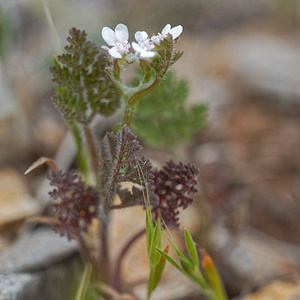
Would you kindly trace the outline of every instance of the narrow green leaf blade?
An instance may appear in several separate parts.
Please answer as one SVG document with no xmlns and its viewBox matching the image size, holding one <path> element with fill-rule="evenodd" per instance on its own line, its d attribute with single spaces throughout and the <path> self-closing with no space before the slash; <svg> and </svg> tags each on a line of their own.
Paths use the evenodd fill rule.
<svg viewBox="0 0 300 300">
<path fill-rule="evenodd" d="M 151 213 L 148 212 L 149 208 L 147 208 L 146 215 L 146 232 L 147 246 L 148 254 L 150 254 L 150 249 L 153 238 L 154 227 L 152 218 Z"/>
<path fill-rule="evenodd" d="M 184 256 L 178 256 L 180 262 L 183 269 L 188 273 L 192 275 L 193 275 L 195 269 L 195 265 L 194 265 L 193 261 L 191 261 L 188 257 Z"/>
<path fill-rule="evenodd" d="M 160 262 L 156 265 L 152 265 L 150 269 L 150 272 L 148 284 L 148 298 L 150 298 L 150 296 L 154 290 L 155 290 L 161 279 L 162 275 L 166 262 L 166 261 L 165 257 L 161 255 Z M 169 245 L 167 245 L 164 250 L 163 253 L 167 254 L 169 249 Z M 156 248 L 156 251 L 158 251 L 158 248 Z"/>
<path fill-rule="evenodd" d="M 155 265 L 151 265 L 150 270 L 149 278 L 148 280 L 147 295 L 147 299 L 150 299 L 150 297 L 155 288 L 154 289 L 155 273 L 156 266 Z"/>
<path fill-rule="evenodd" d="M 161 248 L 161 227 L 160 218 L 158 218 L 156 224 L 154 231 L 152 240 L 150 248 L 149 256 L 149 260 L 151 265 L 156 265 L 159 263 L 160 259 L 161 256 L 160 256 L 159 252 L 157 252 L 156 248 Z"/>
<path fill-rule="evenodd" d="M 157 248 L 157 251 L 170 263 L 176 268 L 180 271 L 184 273 L 186 272 L 177 264 L 173 258 L 172 258 L 167 254 L 163 251 L 161 249 Z"/>
<path fill-rule="evenodd" d="M 153 290 L 155 289 L 160 281 L 164 268 L 165 268 L 166 260 L 164 256 L 161 256 L 160 261 L 155 267 L 155 275 L 153 281 Z M 170 245 L 167 245 L 163 252 L 167 254 L 168 254 L 169 246 Z M 157 252 L 157 247 L 156 250 Z"/>
<path fill-rule="evenodd" d="M 190 233 L 186 228 L 185 231 L 185 239 L 186 247 L 191 258 L 193 262 L 197 267 L 199 263 L 199 260 L 197 250 L 194 242 Z"/>
</svg>

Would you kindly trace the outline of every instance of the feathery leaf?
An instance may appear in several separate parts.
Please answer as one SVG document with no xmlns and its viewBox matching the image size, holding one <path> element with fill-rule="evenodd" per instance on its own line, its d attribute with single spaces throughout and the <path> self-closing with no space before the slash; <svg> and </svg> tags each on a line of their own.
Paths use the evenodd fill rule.
<svg viewBox="0 0 300 300">
<path fill-rule="evenodd" d="M 103 165 L 102 166 L 102 195 L 105 209 L 108 210 L 112 203 L 115 192 L 119 195 L 122 204 L 126 206 L 144 204 L 143 194 L 142 192 L 138 192 L 136 188 L 131 191 L 127 190 L 122 190 L 121 183 L 126 182 L 130 182 L 144 187 L 145 183 L 141 178 L 139 172 L 142 172 L 148 185 L 151 186 L 153 182 L 154 170 L 149 160 L 143 157 L 139 157 L 138 155 L 142 148 L 136 137 L 125 124 L 118 132 L 115 136 L 113 133 L 107 133 L 103 139 L 102 148 Z"/>
<path fill-rule="evenodd" d="M 57 87 L 57 92 L 53 99 L 53 101 L 59 109 L 65 120 L 74 120 L 85 125 L 89 123 L 95 114 L 99 114 L 108 116 L 115 112 L 120 104 L 120 99 L 118 93 L 104 71 L 106 62 L 104 54 L 100 54 L 99 48 L 92 42 L 86 40 L 86 32 L 72 27 L 69 32 L 70 35 L 67 40 L 69 44 L 65 47 L 66 53 L 58 56 L 55 60 L 53 65 L 50 69 L 52 74 L 52 78 Z"/>
</svg>

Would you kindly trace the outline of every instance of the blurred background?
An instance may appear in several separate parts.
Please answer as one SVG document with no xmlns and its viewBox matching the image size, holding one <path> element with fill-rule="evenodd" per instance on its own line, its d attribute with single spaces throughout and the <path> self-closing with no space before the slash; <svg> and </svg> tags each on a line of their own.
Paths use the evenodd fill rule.
<svg viewBox="0 0 300 300">
<path fill-rule="evenodd" d="M 259 293 L 275 293 L 272 299 L 299 299 L 300 244 L 300 0 L 294 0 L 121 0 L 1 0 L 0 5 L 0 251 L 9 247 L 25 217 L 36 213 L 40 208 L 38 201 L 32 199 L 41 183 L 45 169 L 38 170 L 35 174 L 25 178 L 22 173 L 34 161 L 41 156 L 55 157 L 66 138 L 67 129 L 51 101 L 54 90 L 49 71 L 54 54 L 60 53 L 70 28 L 74 26 L 86 30 L 89 37 L 99 46 L 104 44 L 101 35 L 101 27 L 106 26 L 113 28 L 120 22 L 128 25 L 131 41 L 136 30 L 145 30 L 150 34 L 160 32 L 168 22 L 173 26 L 183 24 L 184 30 L 177 47 L 184 51 L 184 55 L 173 68 L 177 77 L 187 79 L 189 86 L 189 103 L 202 103 L 207 105 L 206 127 L 181 149 L 181 158 L 194 161 L 200 168 L 200 194 L 194 207 L 190 209 L 195 221 L 191 226 L 195 237 L 200 245 L 211 252 L 222 274 L 229 294 L 235 298 L 265 286 Z M 162 163 L 170 154 L 162 150 L 148 149 L 149 156 Z M 50 11 L 57 34 L 46 17 Z M 265 299 L 256 294 L 243 299 Z M 279 284 L 274 287 L 271 282 L 276 279 Z"/>
</svg>

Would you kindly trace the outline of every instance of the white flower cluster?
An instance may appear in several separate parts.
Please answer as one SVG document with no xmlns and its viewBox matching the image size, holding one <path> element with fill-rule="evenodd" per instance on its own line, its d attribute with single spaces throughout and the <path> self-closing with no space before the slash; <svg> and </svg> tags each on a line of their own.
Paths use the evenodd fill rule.
<svg viewBox="0 0 300 300">
<path fill-rule="evenodd" d="M 162 40 L 166 38 L 168 34 L 171 34 L 174 39 L 178 38 L 183 31 L 183 27 L 179 25 L 172 28 L 170 24 L 168 24 L 163 28 L 162 32 L 149 38 L 148 34 L 144 31 L 136 31 L 135 36 L 136 42 L 132 42 L 132 46 L 128 41 L 129 35 L 127 26 L 123 24 L 118 24 L 114 31 L 108 27 L 103 27 L 102 32 L 102 36 L 104 40 L 111 48 L 109 48 L 106 46 L 102 46 L 102 48 L 108 51 L 112 58 L 118 59 L 125 58 L 127 62 L 132 62 L 140 58 L 148 59 L 156 55 L 155 47 L 159 45 Z M 130 51 L 131 45 L 135 53 L 131 53 Z"/>
</svg>

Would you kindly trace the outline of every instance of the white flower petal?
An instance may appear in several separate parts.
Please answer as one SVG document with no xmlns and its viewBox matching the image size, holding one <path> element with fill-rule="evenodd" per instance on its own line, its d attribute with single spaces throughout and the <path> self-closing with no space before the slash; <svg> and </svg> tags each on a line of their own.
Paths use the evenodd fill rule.
<svg viewBox="0 0 300 300">
<path fill-rule="evenodd" d="M 128 40 L 129 36 L 128 29 L 126 25 L 122 24 L 118 24 L 115 29 L 116 34 L 119 39 L 124 42 Z"/>
<path fill-rule="evenodd" d="M 144 31 L 137 31 L 135 34 L 135 38 L 137 42 L 143 42 L 147 40 L 148 38 L 148 34 Z"/>
<path fill-rule="evenodd" d="M 140 53 L 140 57 L 145 58 L 150 58 L 155 56 L 156 54 L 155 52 L 149 51 L 143 51 Z"/>
<path fill-rule="evenodd" d="M 108 27 L 103 27 L 102 32 L 102 36 L 104 40 L 108 45 L 113 46 L 116 44 L 116 34 L 113 30 Z"/>
<path fill-rule="evenodd" d="M 115 58 L 120 59 L 122 58 L 122 55 L 117 51 L 118 50 L 114 47 L 110 49 L 109 52 L 110 55 Z"/>
<path fill-rule="evenodd" d="M 168 24 L 163 28 L 162 33 L 162 35 L 164 35 L 170 32 L 171 28 L 171 26 L 172 25 Z"/>
<path fill-rule="evenodd" d="M 180 25 L 176 26 L 170 30 L 170 34 L 172 34 L 173 38 L 174 39 L 175 39 L 182 33 L 183 29 L 184 28 Z"/>
<path fill-rule="evenodd" d="M 132 42 L 132 48 L 137 52 L 142 52 L 143 50 L 136 42 Z"/>
<path fill-rule="evenodd" d="M 106 46 L 101 46 L 101 48 L 107 51 L 108 51 L 110 50 L 111 49 Z"/>
</svg>

